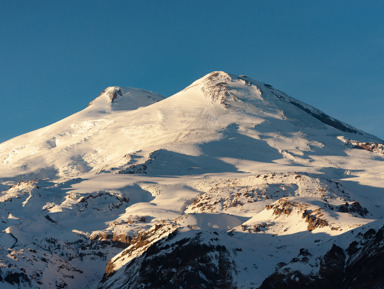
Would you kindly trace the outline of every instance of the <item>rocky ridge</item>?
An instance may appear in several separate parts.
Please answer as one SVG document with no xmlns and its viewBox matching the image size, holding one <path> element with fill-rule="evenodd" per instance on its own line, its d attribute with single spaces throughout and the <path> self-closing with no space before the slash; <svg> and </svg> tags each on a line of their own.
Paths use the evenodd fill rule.
<svg viewBox="0 0 384 289">
<path fill-rule="evenodd" d="M 352 288 L 356 286 L 373 288 L 382 286 L 383 281 L 379 272 L 383 239 L 383 169 L 382 141 L 289 96 L 268 84 L 223 72 L 213 72 L 195 82 L 180 92 L 168 98 L 144 90 L 118 87 L 107 88 L 88 108 L 53 125 L 0 144 L 0 286 L 6 288 L 258 288 Z"/>
</svg>

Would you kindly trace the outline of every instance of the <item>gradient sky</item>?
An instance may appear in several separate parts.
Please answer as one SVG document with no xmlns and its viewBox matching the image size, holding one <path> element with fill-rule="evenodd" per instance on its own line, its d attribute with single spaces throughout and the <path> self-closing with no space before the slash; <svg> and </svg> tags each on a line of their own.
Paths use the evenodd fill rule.
<svg viewBox="0 0 384 289">
<path fill-rule="evenodd" d="M 384 1 L 223 1 L 187 1 L 145 0 L 130 1 L 108 0 L 25 1 L 1 1 L 0 14 L 0 142 L 50 124 L 81 110 L 105 88 L 113 85 L 143 88 L 170 96 L 204 75 L 215 70 L 247 75 L 257 80 L 269 83 L 292 96 L 360 129 L 384 138 Z"/>
</svg>

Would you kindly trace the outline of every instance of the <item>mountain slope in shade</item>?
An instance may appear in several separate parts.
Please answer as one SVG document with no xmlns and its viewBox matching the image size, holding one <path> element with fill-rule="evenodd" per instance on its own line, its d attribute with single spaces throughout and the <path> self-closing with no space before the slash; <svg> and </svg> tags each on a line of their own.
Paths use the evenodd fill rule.
<svg viewBox="0 0 384 289">
<path fill-rule="evenodd" d="M 80 112 L 49 126 L 12 139 L 0 145 L 0 214 L 1 218 L 0 249 L 0 284 L 12 288 L 197 288 L 277 288 L 287 284 L 293 288 L 309 288 L 321 279 L 325 287 L 337 288 L 341 284 L 353 284 L 352 275 L 361 264 L 369 270 L 380 263 L 381 254 L 369 255 L 369 248 L 382 248 L 381 234 L 383 223 L 384 166 L 381 140 L 340 121 L 266 84 L 248 78 L 220 72 L 212 72 L 171 97 L 165 98 L 155 93 L 135 88 L 109 87 Z M 377 273 L 371 284 L 379 286 L 381 280 Z M 360 274 L 359 284 L 368 278 Z M 344 273 L 335 277 L 334 269 Z"/>
</svg>

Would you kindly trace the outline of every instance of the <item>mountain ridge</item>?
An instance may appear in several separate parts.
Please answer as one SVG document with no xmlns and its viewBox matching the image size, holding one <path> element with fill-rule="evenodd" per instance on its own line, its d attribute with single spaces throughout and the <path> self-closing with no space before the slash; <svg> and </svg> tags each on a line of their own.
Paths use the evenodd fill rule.
<svg viewBox="0 0 384 289">
<path fill-rule="evenodd" d="M 335 289 L 342 283 L 354 285 L 352 276 L 361 263 L 376 274 L 371 286 L 382 282 L 374 268 L 374 260 L 382 255 L 369 255 L 370 248 L 382 250 L 384 174 L 383 142 L 378 138 L 335 119 L 271 86 L 246 77 L 215 71 L 194 82 L 183 90 L 167 98 L 145 90 L 113 86 L 106 89 L 85 109 L 59 122 L 0 144 L 0 285 L 6 288 L 101 288 L 120 289 L 128 287 L 143 288 L 189 288 L 202 286 L 214 288 L 278 288 L 287 283 L 292 288 L 312 288 L 316 282 Z M 366 282 L 367 277 L 359 273 L 359 283 Z M 331 268 L 343 273 L 336 277 Z"/>
<path fill-rule="evenodd" d="M 130 136 L 137 133 L 134 128 L 122 127 L 123 118 L 134 126 L 139 126 L 143 128 L 139 133 L 143 135 L 142 145 L 133 147 L 115 156 L 115 163 L 125 155 L 141 150 L 153 143 L 170 143 L 168 139 L 163 140 L 143 133 L 145 122 L 147 127 L 156 128 L 164 134 L 168 134 L 170 139 L 174 138 L 173 143 L 178 142 L 192 133 L 200 132 L 204 129 L 211 127 L 211 136 L 205 135 L 208 139 L 217 138 L 217 132 L 230 125 L 233 117 L 235 123 L 248 116 L 248 123 L 245 129 L 253 129 L 252 121 L 256 129 L 258 124 L 269 123 L 272 130 L 278 130 L 279 126 L 291 126 L 290 130 L 297 130 L 294 126 L 303 127 L 308 123 L 311 130 L 317 128 L 321 130 L 330 126 L 340 131 L 348 134 L 346 138 L 358 141 L 365 138 L 371 141 L 380 142 L 380 140 L 341 122 L 312 107 L 294 99 L 268 85 L 262 84 L 245 77 L 239 77 L 222 72 L 212 72 L 193 83 L 184 90 L 168 98 L 163 98 L 156 94 L 139 89 L 112 87 L 106 89 L 84 110 L 57 123 L 31 133 L 21 136 L 23 142 L 34 147 L 32 153 L 25 149 L 25 144 L 19 145 L 11 144 L 17 140 L 8 141 L 0 146 L 19 147 L 12 155 L 0 156 L 4 165 L 8 165 L 24 151 L 31 160 L 32 155 L 39 155 L 39 163 L 45 162 L 47 167 L 52 167 L 52 173 L 57 169 L 60 176 L 66 173 L 60 167 L 67 167 L 66 172 L 73 170 L 74 174 L 94 170 L 101 170 L 102 164 L 98 165 L 96 158 L 103 159 L 107 158 L 101 150 L 95 147 L 104 140 L 97 138 L 99 134 L 113 134 L 119 132 L 122 141 L 132 141 Z M 59 162 L 46 159 L 44 151 L 60 148 L 63 154 L 69 156 Z M 72 158 L 81 159 L 84 165 L 79 169 L 71 168 Z M 51 135 L 43 144 L 41 141 L 41 136 Z M 191 123 L 186 126 L 176 126 L 177 122 Z M 68 150 L 78 150 L 77 155 L 68 154 Z M 156 149 L 162 149 L 167 148 L 160 145 Z M 138 107 L 142 107 L 143 111 L 137 112 Z M 103 162 L 112 163 L 109 158 Z M 115 143 L 114 147 L 119 147 L 119 143 Z M 320 122 L 327 126 L 321 127 Z M 36 152 L 36 146 L 41 148 Z M 22 170 L 23 164 L 17 170 Z M 229 110 L 222 110 L 220 106 Z M 141 118 L 146 114 L 145 120 Z M 6 152 L 8 148 L 1 149 Z M 26 172 L 32 171 L 27 168 Z"/>
</svg>

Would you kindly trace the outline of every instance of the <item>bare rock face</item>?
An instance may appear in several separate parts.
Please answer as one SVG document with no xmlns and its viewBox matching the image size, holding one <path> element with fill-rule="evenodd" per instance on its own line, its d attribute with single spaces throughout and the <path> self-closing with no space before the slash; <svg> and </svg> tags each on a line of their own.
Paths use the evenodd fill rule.
<svg viewBox="0 0 384 289">
<path fill-rule="evenodd" d="M 98 98 L 102 97 L 106 97 L 110 103 L 113 103 L 116 99 L 118 96 L 122 96 L 123 94 L 121 90 L 121 88 L 117 87 L 108 87 L 102 91 L 98 97 Z M 90 106 L 94 103 L 92 102 L 94 101 L 90 102 L 88 106 Z"/>
<path fill-rule="evenodd" d="M 364 150 L 384 155 L 384 145 L 383 143 L 369 142 L 364 142 L 352 140 L 344 140 L 344 143 L 348 146 L 355 148 Z"/>
<path fill-rule="evenodd" d="M 232 79 L 230 75 L 224 72 L 218 71 L 212 73 L 208 75 L 205 83 L 202 89 L 205 95 L 211 98 L 212 102 L 217 102 L 227 107 L 229 106 L 229 103 L 237 100 L 237 98 L 230 92 L 229 83 Z"/>
<path fill-rule="evenodd" d="M 315 288 L 345 289 L 350 288 L 383 288 L 384 284 L 384 277 L 382 273 L 382 269 L 384 265 L 384 226 L 377 231 L 370 229 L 363 234 L 359 233 L 354 241 L 350 243 L 348 248 L 344 249 L 334 244 L 328 252 L 316 260 L 311 255 L 308 251 L 303 249 L 306 254 L 302 252 L 288 264 L 284 264 L 279 268 L 263 282 L 259 289 L 280 288 Z M 300 271 L 295 269 L 295 263 L 300 263 L 303 265 L 310 266 L 317 269 L 310 274 L 304 274 Z"/>
<path fill-rule="evenodd" d="M 345 261 L 346 256 L 345 255 L 343 249 L 335 245 L 333 245 L 331 249 L 322 257 L 317 265 L 319 267 L 318 274 L 305 275 L 298 270 L 292 270 L 289 265 L 280 269 L 266 279 L 259 288 L 262 289 L 273 288 L 277 289 L 282 288 L 320 288 L 341 288 L 342 284 Z M 300 262 L 305 264 L 308 266 L 313 265 L 308 263 L 308 256 L 312 255 L 306 250 L 302 248 L 297 258 L 292 259 L 291 264 Z"/>
<path fill-rule="evenodd" d="M 384 266 L 384 226 L 378 230 L 371 229 L 364 233 L 358 236 L 359 240 L 352 242 L 346 251 L 349 253 L 346 269 L 344 275 L 344 288 L 384 288 L 384 276 L 382 273 L 382 269 Z"/>
<path fill-rule="evenodd" d="M 309 210 L 305 210 L 302 215 L 305 220 L 308 224 L 308 229 L 309 231 L 313 231 L 314 229 L 323 227 L 328 226 L 328 222 L 324 219 L 321 218 L 321 212 L 313 212 Z"/>
<path fill-rule="evenodd" d="M 296 207 L 299 205 L 295 202 L 293 202 L 286 200 L 288 199 L 280 199 L 275 205 L 271 205 L 267 206 L 267 209 L 273 209 L 273 215 L 279 216 L 284 215 L 290 215 L 294 207 Z"/>
<path fill-rule="evenodd" d="M 360 203 L 357 201 L 355 201 L 351 203 L 346 202 L 346 203 L 339 206 L 339 211 L 348 213 L 357 214 L 362 217 L 366 216 L 368 214 L 368 210 L 367 209 L 362 207 Z"/>
<path fill-rule="evenodd" d="M 125 87 L 112 86 L 108 87 L 101 92 L 99 96 L 89 103 L 88 107 L 92 110 L 109 112 L 114 111 L 130 110 L 134 110 L 138 108 L 150 105 L 164 99 L 164 97 L 160 95 L 153 92 L 141 89 Z"/>
<path fill-rule="evenodd" d="M 126 266 L 119 269 L 118 271 L 108 270 L 109 267 L 113 267 L 112 263 L 107 267 L 107 272 L 99 286 L 99 288 L 168 288 L 236 288 L 232 283 L 233 264 L 231 260 L 230 253 L 225 246 L 221 245 L 218 233 L 197 231 L 180 232 L 175 231 L 166 237 L 150 245 L 142 255 L 130 261 Z M 132 246 L 141 246 L 140 242 L 147 244 L 148 240 L 144 237 L 137 240 L 138 244 L 132 244 Z"/>
<path fill-rule="evenodd" d="M 1 269 L 0 270 L 0 282 L 3 281 L 4 281 L 10 285 L 19 286 L 31 286 L 31 284 L 30 280 L 27 275 L 23 272 L 11 272 L 3 273 Z"/>
</svg>

